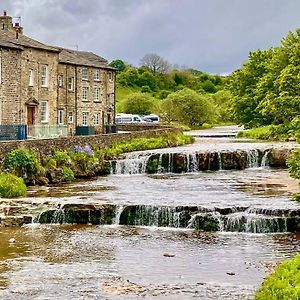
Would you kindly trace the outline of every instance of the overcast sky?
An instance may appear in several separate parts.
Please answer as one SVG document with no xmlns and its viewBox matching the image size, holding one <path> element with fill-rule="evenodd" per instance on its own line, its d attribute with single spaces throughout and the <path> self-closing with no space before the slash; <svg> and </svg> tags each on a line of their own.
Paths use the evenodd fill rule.
<svg viewBox="0 0 300 300">
<path fill-rule="evenodd" d="M 123 0 L 1 0 L 0 5 L 0 11 L 7 10 L 10 16 L 20 16 L 25 34 L 44 43 L 75 49 L 91 51 L 103 56 L 110 61 L 119 58 L 136 66 L 144 55 L 148 53 L 157 53 L 171 63 L 191 67 L 211 73 L 221 74 L 230 72 L 239 67 L 247 58 L 248 53 L 259 48 L 264 49 L 279 45 L 281 40 L 289 31 L 293 31 L 300 26 L 300 0 L 294 0 Z"/>
</svg>

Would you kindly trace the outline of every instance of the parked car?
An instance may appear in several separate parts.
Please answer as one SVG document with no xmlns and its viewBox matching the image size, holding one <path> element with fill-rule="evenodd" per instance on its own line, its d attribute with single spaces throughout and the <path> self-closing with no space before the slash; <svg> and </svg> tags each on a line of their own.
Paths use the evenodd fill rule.
<svg viewBox="0 0 300 300">
<path fill-rule="evenodd" d="M 143 120 L 147 122 L 151 122 L 158 123 L 160 120 L 159 116 L 154 114 L 150 114 L 150 115 L 143 116 Z"/>
<path fill-rule="evenodd" d="M 117 124 L 128 123 L 145 123 L 145 122 L 139 115 L 131 114 L 127 114 L 119 113 L 121 114 L 117 114 L 115 120 Z"/>
</svg>

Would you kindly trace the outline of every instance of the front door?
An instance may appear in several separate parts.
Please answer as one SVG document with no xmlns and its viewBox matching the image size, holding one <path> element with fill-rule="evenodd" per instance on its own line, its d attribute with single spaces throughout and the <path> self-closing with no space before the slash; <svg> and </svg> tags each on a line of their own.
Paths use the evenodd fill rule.
<svg viewBox="0 0 300 300">
<path fill-rule="evenodd" d="M 28 106 L 27 109 L 27 118 L 28 132 L 28 136 L 32 136 L 33 129 L 32 126 L 33 125 L 35 124 L 35 107 L 31 106 Z"/>
</svg>

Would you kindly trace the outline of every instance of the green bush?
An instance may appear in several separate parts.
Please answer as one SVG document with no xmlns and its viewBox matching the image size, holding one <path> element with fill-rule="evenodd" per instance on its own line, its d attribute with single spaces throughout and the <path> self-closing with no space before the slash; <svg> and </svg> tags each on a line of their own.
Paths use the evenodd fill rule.
<svg viewBox="0 0 300 300">
<path fill-rule="evenodd" d="M 287 164 L 289 172 L 292 178 L 300 179 L 300 150 L 294 150 L 290 158 L 287 160 Z"/>
<path fill-rule="evenodd" d="M 293 300 L 300 299 L 300 254 L 297 254 L 294 259 L 285 261 L 276 267 L 275 272 L 271 275 L 265 279 L 261 288 L 257 292 L 255 296 L 255 300 Z"/>
<path fill-rule="evenodd" d="M 174 147 L 194 142 L 194 137 L 181 134 L 166 134 L 155 138 L 139 138 L 131 140 L 131 141 L 113 144 L 111 147 L 103 149 L 99 151 L 98 155 L 102 155 L 106 160 L 117 158 L 120 154 L 134 151 L 138 151 L 154 149 L 170 147 Z"/>
<path fill-rule="evenodd" d="M 0 173 L 0 196 L 4 198 L 12 198 L 25 196 L 27 192 L 27 189 L 25 184 L 22 178 L 20 178 L 12 174 L 8 173 Z"/>
<path fill-rule="evenodd" d="M 7 170 L 15 175 L 24 179 L 25 183 L 29 183 L 34 181 L 39 172 L 41 168 L 41 164 L 35 154 L 28 150 L 24 148 L 19 148 L 9 152 L 6 156 L 4 160 L 4 165 Z"/>
<path fill-rule="evenodd" d="M 56 161 L 56 165 L 57 167 L 64 166 L 70 166 L 71 164 L 71 159 L 67 152 L 63 151 L 59 151 L 57 149 L 54 153 L 54 156 L 53 154 L 52 159 Z"/>
<path fill-rule="evenodd" d="M 271 132 L 271 127 L 273 126 L 265 126 L 261 127 L 245 130 L 239 132 L 237 136 L 240 138 L 244 138 L 261 139 L 267 140 L 270 139 L 272 137 Z"/>
<path fill-rule="evenodd" d="M 66 181 L 68 182 L 74 180 L 75 177 L 74 174 L 73 170 L 70 167 L 64 166 L 61 168 L 62 172 L 62 181 Z"/>
</svg>

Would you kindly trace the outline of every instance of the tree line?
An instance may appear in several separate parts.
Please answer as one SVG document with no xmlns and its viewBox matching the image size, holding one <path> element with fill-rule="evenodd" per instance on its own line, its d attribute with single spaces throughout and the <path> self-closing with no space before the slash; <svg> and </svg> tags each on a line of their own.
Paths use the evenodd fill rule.
<svg viewBox="0 0 300 300">
<path fill-rule="evenodd" d="M 117 81 L 117 90 L 125 89 L 134 91 L 126 94 L 123 99 L 119 99 L 118 108 L 118 112 L 131 113 L 145 115 L 153 112 L 159 114 L 164 122 L 176 122 L 190 126 L 200 126 L 205 123 L 226 122 L 230 121 L 231 117 L 230 109 L 231 95 L 230 91 L 225 89 L 227 79 L 223 76 L 210 74 L 194 69 L 175 66 L 172 67 L 170 63 L 156 54 L 147 54 L 141 59 L 139 67 L 135 67 L 126 63 L 119 59 L 113 61 L 109 64 L 118 70 Z"/>
<path fill-rule="evenodd" d="M 282 132 L 292 131 L 298 129 L 300 125 L 300 120 L 299 116 L 300 108 L 300 28 L 293 32 L 291 32 L 284 38 L 279 46 L 265 50 L 258 50 L 249 54 L 248 60 L 242 67 L 231 74 L 228 81 L 228 88 L 231 92 L 233 96 L 232 101 L 232 110 L 234 118 L 239 124 L 243 124 L 250 128 L 267 125 L 271 125 L 275 131 Z"/>
</svg>

